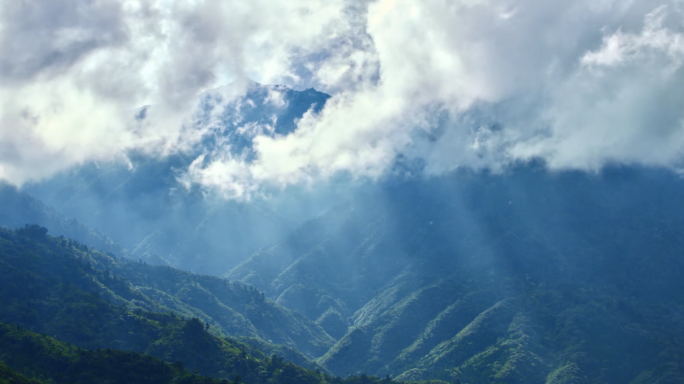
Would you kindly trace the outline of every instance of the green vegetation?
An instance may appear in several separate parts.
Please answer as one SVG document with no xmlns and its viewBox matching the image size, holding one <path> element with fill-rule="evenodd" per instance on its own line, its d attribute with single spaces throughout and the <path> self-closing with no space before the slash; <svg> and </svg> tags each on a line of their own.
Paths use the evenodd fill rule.
<svg viewBox="0 0 684 384">
<path fill-rule="evenodd" d="M 162 330 L 170 324 L 179 327 L 180 317 L 188 319 L 196 317 L 209 324 L 211 333 L 225 337 L 236 337 L 274 353 L 283 352 L 296 363 L 312 366 L 303 355 L 292 348 L 273 344 L 288 344 L 313 355 L 323 353 L 334 341 L 317 325 L 267 299 L 258 291 L 242 284 L 233 284 L 221 278 L 197 275 L 164 267 L 155 267 L 121 260 L 93 250 L 72 240 L 48 236 L 42 227 L 29 226 L 15 231 L 0 230 L 0 302 L 5 308 L 0 314 L 0 321 L 19 325 L 36 332 L 43 333 L 88 349 L 105 348 L 131 349 L 142 352 L 160 337 Z"/>
<path fill-rule="evenodd" d="M 609 171 L 593 178 L 582 174 L 538 175 L 531 170 L 514 174 L 494 175 L 469 174 L 392 186 L 373 195 L 359 197 L 307 223 L 282 242 L 257 253 L 227 274 L 229 278 L 253 284 L 279 303 L 318 322 L 339 341 L 316 361 L 338 376 L 363 372 L 380 376 L 390 374 L 398 380 L 441 380 L 464 383 L 533 383 L 546 384 L 680 382 L 684 374 L 684 257 L 684 202 L 681 198 L 684 182 L 652 172 Z M 346 324 L 320 321 L 337 312 Z M 344 335 L 337 334 L 346 325 L 348 329 Z"/>
<path fill-rule="evenodd" d="M 516 187 L 504 195 L 505 180 L 458 190 L 460 205 L 437 204 L 412 190 L 393 190 L 389 197 L 351 202 L 305 225 L 281 243 L 257 253 L 228 275 L 245 283 L 117 259 L 70 240 L 48 236 L 44 228 L 31 226 L 14 231 L 0 230 L 0 321 L 50 336 L 70 348 L 140 353 L 170 363 L 177 361 L 196 375 L 254 384 L 288 382 L 365 384 L 391 380 L 462 384 L 610 384 L 683 383 L 684 373 L 684 295 L 684 236 L 684 200 L 666 185 L 639 183 L 654 190 L 630 190 L 631 185 L 617 184 L 618 193 L 592 186 L 593 195 L 578 191 L 580 183 L 571 177 L 563 183 L 551 184 L 567 193 L 546 190 L 545 184 L 528 199 Z M 7 363 L 17 380 L 48 379 Z M 667 205 L 652 196 L 670 196 Z"/>
<path fill-rule="evenodd" d="M 147 355 L 132 352 L 112 350 L 101 350 L 92 351 L 81 349 L 59 341 L 27 331 L 15 326 L 0 324 L 0 358 L 4 363 L 0 368 L 6 382 L 33 383 L 37 381 L 26 379 L 26 377 L 38 379 L 45 383 L 144 383 L 195 383 L 218 384 L 219 380 L 202 377 L 189 372 L 179 363 L 171 364 Z"/>
<path fill-rule="evenodd" d="M 295 312 L 288 310 L 268 299 L 263 294 L 252 287 L 239 283 L 235 284 L 218 277 L 194 274 L 169 267 L 153 266 L 137 263 L 119 263 L 111 266 L 111 272 L 125 279 L 141 293 L 151 300 L 150 309 L 160 305 L 192 317 L 197 317 L 211 325 L 218 334 L 230 335 L 238 337 L 249 337 L 272 343 L 291 346 L 311 357 L 320 356 L 334 344 L 334 340 L 318 325 Z"/>
<path fill-rule="evenodd" d="M 181 359 L 172 363 L 163 361 L 151 356 L 130 351 L 122 351 L 109 349 L 87 350 L 28 331 L 16 326 L 0 323 L 0 384 L 79 383 L 119 383 L 123 384 L 144 383 L 252 384 L 387 384 L 393 382 L 389 378 L 381 379 L 364 375 L 345 378 L 335 378 L 321 372 L 303 369 L 274 355 L 260 360 L 242 350 L 229 351 L 235 347 L 224 343 L 223 350 L 217 349 L 207 333 L 203 332 L 205 326 L 197 319 L 187 321 L 182 331 L 189 342 L 208 349 L 205 356 L 190 357 L 191 351 L 181 352 L 176 350 L 177 356 L 187 361 L 198 360 L 215 353 L 225 357 L 231 355 L 231 372 L 220 371 L 215 379 L 199 375 L 198 369 L 187 370 Z M 172 339 L 172 348 L 187 349 L 189 345 L 180 345 Z"/>
<path fill-rule="evenodd" d="M 30 195 L 0 181 L 0 227 L 19 228 L 28 223 L 38 224 L 49 229 L 53 235 L 59 235 L 76 240 L 104 252 L 108 252 L 123 256 L 127 254 L 126 250 L 98 231 L 88 227 L 75 219 L 65 217 L 50 206 Z"/>
<path fill-rule="evenodd" d="M 227 320 L 216 321 L 202 311 L 173 296 L 146 296 L 150 292 L 161 292 L 163 279 L 154 279 L 160 289 L 134 287 L 129 281 L 112 273 L 121 269 L 130 272 L 136 266 L 146 273 L 154 273 L 159 268 L 164 272 L 174 273 L 171 268 L 147 267 L 141 264 L 125 262 L 92 250 L 74 241 L 48 236 L 44 227 L 29 226 L 15 231 L 0 229 L 0 306 L 0 321 L 22 327 L 89 350 L 105 349 L 130 350 L 151 355 L 169 361 L 182 361 L 188 368 L 213 377 L 230 377 L 238 375 L 248 382 L 256 382 L 263 362 L 270 359 L 266 353 L 276 354 L 307 366 L 324 370 L 293 349 L 246 337 L 231 338 L 222 326 Z M 222 279 L 214 278 L 216 284 L 222 284 L 234 295 L 231 299 L 245 307 L 263 308 L 263 314 L 284 314 L 290 319 L 297 319 L 290 312 L 265 299 L 253 289 L 240 285 L 234 286 Z M 187 294 L 183 299 L 190 303 L 199 297 L 188 293 L 189 289 L 181 288 Z M 182 287 L 199 284 L 192 281 L 174 280 Z M 173 301 L 170 306 L 164 306 L 162 297 Z M 212 323 L 194 318 L 197 313 Z M 264 346 L 265 353 L 249 344 Z M 198 275 L 180 273 L 190 279 Z"/>
<path fill-rule="evenodd" d="M 28 378 L 15 372 L 6 365 L 0 362 L 0 384 L 43 384 L 40 381 Z"/>
<path fill-rule="evenodd" d="M 513 279 L 498 279 L 481 275 L 466 277 L 457 275 L 422 287 L 414 287 L 399 295 L 397 286 L 387 289 L 396 295 L 382 294 L 384 308 L 373 314 L 369 307 L 364 313 L 372 313 L 356 326 L 327 353 L 317 361 L 336 374 L 354 373 L 360 370 L 379 375 L 392 374 L 399 380 L 441 380 L 466 383 L 530 383 L 563 384 L 598 383 L 684 383 L 684 346 L 677 341 L 684 333 L 683 306 L 674 302 L 635 296 L 627 297 L 609 285 L 561 282 L 528 282 L 524 285 Z"/>
<path fill-rule="evenodd" d="M 0 228 L 0 337 L 0 383 L 165 383 L 326 384 L 379 384 L 380 378 L 365 376 L 336 378 L 291 348 L 254 338 L 229 336 L 223 327 L 224 319 L 215 320 L 198 307 L 212 313 L 209 304 L 199 302 L 195 308 L 186 302 L 198 302 L 203 297 L 191 291 L 216 292 L 223 302 L 229 301 L 249 317 L 260 311 L 262 316 L 289 313 L 252 288 L 241 285 L 233 285 L 222 279 L 199 276 L 171 269 L 121 261 L 73 241 L 49 236 L 45 228 L 32 225 L 13 231 Z M 135 286 L 116 273 L 124 273 L 134 280 L 145 274 L 156 288 Z M 299 360 L 313 369 L 306 369 L 286 360 Z M 192 316 L 196 314 L 208 319 L 211 323 Z M 258 325 L 269 324 L 270 319 L 263 319 Z M 266 352 L 254 347 L 261 346 Z"/>
</svg>

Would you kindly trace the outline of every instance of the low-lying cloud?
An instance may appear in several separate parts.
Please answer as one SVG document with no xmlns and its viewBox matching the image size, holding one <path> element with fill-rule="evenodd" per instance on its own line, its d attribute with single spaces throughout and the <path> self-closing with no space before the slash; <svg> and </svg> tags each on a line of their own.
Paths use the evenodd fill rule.
<svg viewBox="0 0 684 384">
<path fill-rule="evenodd" d="M 542 158 L 550 167 L 595 170 L 610 162 L 679 167 L 684 143 L 683 119 L 684 3 L 678 0 L 579 0 L 560 3 L 540 0 L 381 1 L 254 1 L 246 2 L 149 0 L 54 0 L 0 1 L 0 178 L 16 183 L 42 178 L 85 162 L 124 161 L 131 150 L 161 156 L 189 149 L 213 129 L 193 120 L 200 95 L 231 82 L 225 101 L 241 97 L 251 80 L 300 88 L 312 86 L 334 95 L 320 113 L 307 113 L 290 135 L 252 134 L 254 157 L 237 156 L 227 143 L 199 157 L 185 172 L 181 180 L 215 189 L 229 197 L 247 197 L 265 187 L 314 182 L 342 172 L 358 177 L 379 178 L 394 167 L 398 158 L 423 164 L 425 173 L 440 174 L 461 167 L 503 169 L 511 163 Z M 144 119 L 135 118 L 143 105 L 151 105 Z"/>
</svg>

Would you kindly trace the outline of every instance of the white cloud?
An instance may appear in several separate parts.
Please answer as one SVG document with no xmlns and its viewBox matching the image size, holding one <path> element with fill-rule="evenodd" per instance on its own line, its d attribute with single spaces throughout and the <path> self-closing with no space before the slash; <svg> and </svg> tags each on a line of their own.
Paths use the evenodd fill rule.
<svg viewBox="0 0 684 384">
<path fill-rule="evenodd" d="M 619 30 L 613 34 L 604 37 L 602 46 L 599 50 L 587 53 L 582 57 L 581 62 L 584 66 L 611 67 L 644 59 L 649 55 L 663 55 L 673 61 L 674 71 L 681 64 L 681 60 L 684 55 L 684 39 L 682 33 L 674 33 L 663 25 L 668 14 L 668 8 L 664 4 L 645 16 L 643 29 L 640 34 L 626 34 Z"/>
<path fill-rule="evenodd" d="M 627 32 L 618 29 L 604 37 L 601 46 L 580 57 L 580 68 L 550 93 L 551 99 L 545 114 L 549 129 L 545 135 L 515 143 L 511 151 L 512 155 L 524 158 L 534 156 L 546 158 L 550 166 L 597 169 L 607 162 L 637 163 L 660 166 L 675 166 L 682 161 L 684 138 L 684 101 L 680 91 L 684 85 L 682 62 L 684 58 L 684 36 L 681 23 L 672 29 L 665 26 L 667 16 L 681 20 L 682 14 L 662 6 L 645 15 L 642 31 Z"/>
<path fill-rule="evenodd" d="M 245 159 L 224 150 L 195 161 L 183 180 L 218 189 L 226 196 L 245 197 L 258 192 L 262 186 L 312 182 L 344 171 L 358 177 L 378 178 L 393 166 L 398 156 L 424 161 L 427 173 L 442 173 L 458 167 L 500 168 L 519 160 L 543 157 L 552 168 L 596 169 L 611 161 L 673 166 L 680 162 L 684 135 L 681 91 L 684 42 L 680 0 L 576 0 L 562 3 L 539 0 L 483 0 L 273 1 L 227 2 L 215 0 L 180 1 L 158 0 L 96 1 L 74 0 L 17 2 L 1 0 L 0 77 L 5 85 L 0 91 L 0 177 L 16 182 L 42 177 L 86 160 L 106 161 L 122 157 L 130 150 L 142 150 L 161 155 L 186 148 L 212 129 L 189 124 L 199 94 L 228 80 L 234 81 L 232 99 L 245 92 L 248 77 L 261 82 L 315 87 L 334 93 L 323 112 L 305 115 L 295 132 L 285 137 L 251 128 L 257 158 Z M 132 118 L 137 106 L 155 104 L 143 125 Z M 269 102 L 283 103 L 275 91 Z"/>
<path fill-rule="evenodd" d="M 88 161 L 110 161 L 125 158 L 127 152 L 133 150 L 162 155 L 185 148 L 202 135 L 190 129 L 193 110 L 201 93 L 217 86 L 227 79 L 233 82 L 233 98 L 246 91 L 248 76 L 264 82 L 297 82 L 299 75 L 292 69 L 295 51 L 305 54 L 313 50 L 339 28 L 343 28 L 338 19 L 344 5 L 341 1 L 314 3 L 306 1 L 274 2 L 270 1 L 228 2 L 213 0 L 182 2 L 163 0 L 0 0 L 0 121 L 0 178 L 16 183 L 46 177 L 60 170 Z M 139 107 L 154 104 L 144 122 L 135 121 L 134 116 Z"/>
</svg>

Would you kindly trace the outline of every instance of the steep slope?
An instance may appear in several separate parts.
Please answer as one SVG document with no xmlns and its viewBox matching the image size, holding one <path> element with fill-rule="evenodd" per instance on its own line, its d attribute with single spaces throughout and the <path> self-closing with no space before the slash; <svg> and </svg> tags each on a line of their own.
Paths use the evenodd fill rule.
<svg viewBox="0 0 684 384">
<path fill-rule="evenodd" d="M 28 331 L 16 326 L 0 323 L 0 381 L 14 384 L 27 383 L 151 383 L 260 384 L 287 384 L 291 383 L 314 384 L 342 383 L 357 384 L 375 384 L 381 381 L 374 377 L 339 379 L 316 371 L 303 369 L 274 356 L 270 357 L 264 356 L 256 357 L 226 342 L 217 343 L 215 338 L 205 332 L 203 325 L 195 319 L 186 323 L 182 328 L 154 345 L 158 348 L 164 348 L 168 352 L 163 356 L 168 360 L 179 356 L 180 360 L 163 361 L 147 354 L 109 349 L 85 350 L 55 339 Z M 185 369 L 182 360 L 195 367 L 192 372 Z M 207 373 L 215 378 L 201 377 L 199 372 Z"/>
<path fill-rule="evenodd" d="M 650 169 L 608 168 L 600 176 L 577 173 L 549 174 L 531 166 L 500 175 L 459 173 L 445 178 L 397 184 L 373 195 L 364 195 L 300 228 L 285 241 L 256 254 L 226 275 L 255 285 L 279 302 L 322 324 L 332 335 L 348 326 L 348 332 L 319 361 L 336 374 L 345 375 L 363 371 L 379 375 L 392 374 L 404 379 L 442 379 L 461 382 L 544 383 L 619 383 L 669 377 L 684 370 L 682 345 L 672 342 L 684 329 L 684 284 L 684 236 L 684 204 L 679 197 L 684 191 L 684 182 L 670 172 Z M 338 312 L 345 324 L 328 325 L 326 314 Z"/>
<path fill-rule="evenodd" d="M 271 345 L 269 339 L 276 343 L 288 344 L 315 357 L 322 355 L 334 342 L 324 331 L 310 321 L 272 302 L 252 288 L 220 279 L 200 276 L 163 267 L 152 267 L 113 258 L 70 240 L 46 235 L 47 229 L 37 226 L 29 226 L 15 231 L 0 230 L 0 302 L 4 309 L 0 314 L 0 321 L 19 325 L 33 331 L 51 335 L 85 348 L 117 348 L 144 351 L 158 339 L 167 323 L 179 325 L 177 316 L 188 318 L 197 317 L 211 324 L 211 330 L 218 335 L 259 339 L 255 342 L 276 352 L 289 348 Z M 153 285 L 132 285 L 119 271 L 134 279 L 147 275 Z M 307 359 L 291 350 L 288 354 L 303 364 Z M 135 272 L 136 266 L 144 272 Z"/>
<path fill-rule="evenodd" d="M 320 324 L 332 335 L 340 336 L 346 333 L 347 319 L 359 308 L 372 298 L 377 291 L 408 265 L 407 253 L 399 243 L 392 241 L 395 235 L 391 226 L 393 218 L 371 201 L 344 204 L 302 226 L 283 242 L 253 255 L 225 276 L 232 280 L 239 280 L 252 285 L 264 291 L 278 303 L 301 313 Z M 392 255 L 391 258 L 377 258 L 375 254 Z"/>
<path fill-rule="evenodd" d="M 332 345 L 333 339 L 317 326 L 303 316 L 286 309 L 266 298 L 262 293 L 251 287 L 231 283 L 221 278 L 203 275 L 197 275 L 168 267 L 152 266 L 129 263 L 121 263 L 112 268 L 112 272 L 126 279 L 141 292 L 160 303 L 168 306 L 177 305 L 185 305 L 193 308 L 197 315 L 231 335 L 254 337 L 273 343 L 288 345 L 312 357 L 320 356 Z"/>
</svg>

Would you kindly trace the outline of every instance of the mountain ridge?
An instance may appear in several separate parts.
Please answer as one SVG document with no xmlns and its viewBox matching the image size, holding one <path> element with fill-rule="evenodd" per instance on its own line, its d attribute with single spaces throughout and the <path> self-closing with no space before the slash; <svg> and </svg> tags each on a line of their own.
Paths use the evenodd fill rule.
<svg viewBox="0 0 684 384">
<path fill-rule="evenodd" d="M 466 174 L 393 186 L 375 196 L 363 196 L 306 224 L 284 241 L 254 255 L 225 276 L 257 285 L 271 298 L 315 321 L 325 311 L 338 311 L 349 329 L 318 362 L 340 376 L 362 371 L 381 376 L 390 374 L 400 379 L 519 383 L 636 382 L 660 370 L 663 376 L 673 375 L 672 364 L 684 373 L 681 348 L 669 344 L 684 327 L 681 298 L 674 293 L 683 291 L 684 264 L 677 250 L 684 249 L 684 207 L 678 197 L 684 190 L 684 183 L 674 175 L 656 170 L 615 168 L 595 177 L 573 172 L 551 175 L 533 168 L 503 175 Z M 588 338 L 602 339 L 605 345 L 641 345 L 640 362 L 627 365 L 633 346 L 616 353 L 596 343 L 582 342 Z M 609 364 L 601 374 L 601 358 Z M 387 266 L 379 275 L 373 266 Z M 346 282 L 344 289 L 334 285 L 336 281 Z M 323 302 L 328 303 L 312 308 L 310 304 Z M 352 270 L 343 263 L 351 260 Z"/>
<path fill-rule="evenodd" d="M 222 279 L 202 276 L 165 267 L 147 266 L 142 263 L 115 259 L 71 240 L 46 236 L 47 229 L 34 225 L 13 231 L 0 229 L 1 301 L 5 308 L 0 314 L 0 321 L 21 325 L 31 330 L 58 336 L 80 347 L 93 349 L 125 347 L 143 352 L 159 335 L 159 319 L 146 317 L 146 313 L 165 318 L 164 322 L 173 322 L 179 316 L 183 318 L 199 318 L 211 325 L 212 332 L 225 337 L 231 335 L 249 343 L 254 339 L 256 344 L 291 357 L 301 364 L 312 366 L 301 353 L 286 346 L 279 347 L 269 342 L 268 337 L 277 343 L 293 345 L 313 355 L 322 342 L 324 352 L 334 340 L 311 322 L 266 299 L 254 289 L 240 284 L 232 284 Z M 144 274 L 154 278 L 152 286 L 131 285 L 130 277 L 137 284 Z M 208 298 L 218 313 L 202 310 Z M 175 287 L 175 291 L 160 295 L 167 287 Z M 89 320 L 97 317 L 99 322 L 91 324 Z"/>
</svg>

